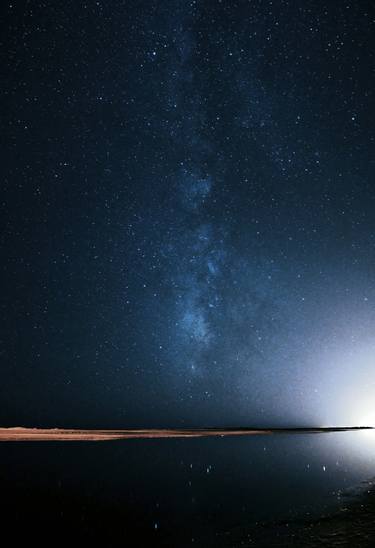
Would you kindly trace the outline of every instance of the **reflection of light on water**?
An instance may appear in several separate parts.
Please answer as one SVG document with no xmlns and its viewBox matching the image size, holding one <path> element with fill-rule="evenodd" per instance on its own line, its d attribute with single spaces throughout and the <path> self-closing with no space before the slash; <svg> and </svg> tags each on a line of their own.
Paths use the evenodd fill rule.
<svg viewBox="0 0 375 548">
<path fill-rule="evenodd" d="M 328 437 L 326 449 L 335 452 L 342 452 L 342 458 L 337 460 L 344 465 L 344 468 L 351 468 L 354 477 L 356 469 L 358 473 L 363 473 L 363 480 L 368 480 L 375 477 L 375 399 L 367 397 L 362 394 L 355 394 L 355 397 L 350 398 L 348 394 L 346 400 L 347 404 L 345 409 L 343 409 L 343 415 L 347 417 L 342 419 L 341 423 L 353 427 L 362 427 L 365 429 L 348 432 L 342 432 L 336 436 Z"/>
<path fill-rule="evenodd" d="M 369 429 L 367 430 L 363 430 L 359 432 L 361 437 L 361 440 L 365 443 L 371 444 L 371 446 L 375 446 L 375 429 L 373 430 Z M 369 415 L 365 415 L 360 419 L 359 423 L 359 426 L 365 426 L 375 428 L 375 414 L 367 414 Z"/>
<path fill-rule="evenodd" d="M 353 426 L 370 427 L 369 429 L 360 430 L 347 437 L 348 449 L 352 459 L 357 461 L 358 465 L 368 469 L 368 479 L 374 477 L 375 473 L 375 420 L 374 405 L 372 404 L 367 405 L 364 400 L 364 404 L 356 415 L 353 412 Z"/>
<path fill-rule="evenodd" d="M 360 432 L 359 431 L 360 436 L 360 440 L 370 448 L 375 448 L 375 430 L 364 430 Z"/>
</svg>

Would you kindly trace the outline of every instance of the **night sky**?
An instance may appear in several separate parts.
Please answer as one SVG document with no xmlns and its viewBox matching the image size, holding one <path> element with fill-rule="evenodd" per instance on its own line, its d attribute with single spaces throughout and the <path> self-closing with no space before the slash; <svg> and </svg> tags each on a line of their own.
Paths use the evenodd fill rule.
<svg viewBox="0 0 375 548">
<path fill-rule="evenodd" d="M 375 189 L 374 171 L 375 5 L 372 0 L 207 0 L 16 1 L 1 5 L 1 250 L 0 273 L 1 301 L 1 426 L 113 427 L 355 424 L 370 413 L 375 396 Z"/>
</svg>

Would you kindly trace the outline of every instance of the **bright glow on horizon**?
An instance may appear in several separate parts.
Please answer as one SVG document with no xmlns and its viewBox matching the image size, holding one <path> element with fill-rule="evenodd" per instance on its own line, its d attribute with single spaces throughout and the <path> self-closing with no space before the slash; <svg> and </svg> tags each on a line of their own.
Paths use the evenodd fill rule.
<svg viewBox="0 0 375 548">
<path fill-rule="evenodd" d="M 350 410 L 350 425 L 358 427 L 368 427 L 375 428 L 375 404 L 373 398 L 368 396 L 369 394 L 364 395 L 362 391 L 362 394 L 357 394 L 356 401 L 356 405 L 353 405 Z"/>
<path fill-rule="evenodd" d="M 359 421 L 358 426 L 365 427 L 370 427 L 375 428 L 375 413 L 373 413 L 371 414 L 365 415 L 361 417 Z"/>
<path fill-rule="evenodd" d="M 325 374 L 320 378 L 313 381 L 319 390 L 319 402 L 324 423 L 338 424 L 356 427 L 366 427 L 375 428 L 375 345 L 373 340 L 367 341 L 362 339 L 354 342 L 346 342 L 340 339 L 340 344 L 336 343 L 336 347 L 326 347 L 315 359 L 317 363 L 324 363 Z"/>
</svg>

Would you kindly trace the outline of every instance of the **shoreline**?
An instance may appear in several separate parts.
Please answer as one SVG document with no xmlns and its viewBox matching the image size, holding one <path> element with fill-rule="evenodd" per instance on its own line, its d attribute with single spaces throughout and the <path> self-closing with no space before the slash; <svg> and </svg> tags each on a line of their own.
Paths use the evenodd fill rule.
<svg viewBox="0 0 375 548">
<path fill-rule="evenodd" d="M 373 427 L 308 427 L 286 428 L 261 428 L 241 427 L 219 428 L 168 428 L 160 429 L 156 428 L 142 429 L 70 429 L 50 428 L 0 427 L 0 442 L 23 441 L 105 441 L 133 439 L 191 438 L 242 436 L 265 435 L 292 434 L 308 434 L 331 433 L 354 431 L 373 430 Z"/>
</svg>

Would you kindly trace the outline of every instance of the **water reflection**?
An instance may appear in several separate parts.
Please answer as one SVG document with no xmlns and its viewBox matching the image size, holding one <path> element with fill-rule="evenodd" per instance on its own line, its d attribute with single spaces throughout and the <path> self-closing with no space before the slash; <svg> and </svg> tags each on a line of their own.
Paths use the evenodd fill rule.
<svg viewBox="0 0 375 548">
<path fill-rule="evenodd" d="M 135 537 L 140 545 L 147 542 L 167 546 L 215 546 L 229 539 L 235 540 L 261 522 L 293 521 L 300 518 L 309 519 L 332 512 L 348 504 L 347 495 L 368 489 L 366 481 L 375 476 L 375 431 L 303 435 L 282 435 L 245 438 L 162 440 L 134 440 L 96 444 L 10 444 L 0 446 L 1 482 L 3 497 L 8 502 L 3 519 L 4 523 L 27 522 L 31 528 L 44 516 L 61 528 L 71 532 L 85 527 L 86 534 Z"/>
</svg>

